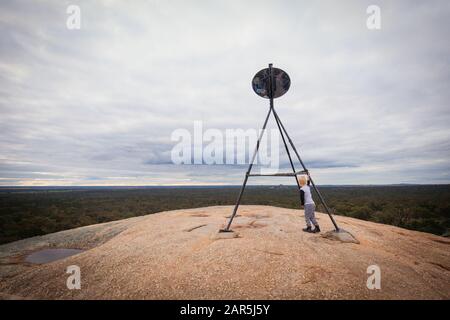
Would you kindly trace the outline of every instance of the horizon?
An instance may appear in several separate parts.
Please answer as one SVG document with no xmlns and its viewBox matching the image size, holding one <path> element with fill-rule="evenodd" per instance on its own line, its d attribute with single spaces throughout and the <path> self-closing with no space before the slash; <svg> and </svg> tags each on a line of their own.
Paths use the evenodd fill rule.
<svg viewBox="0 0 450 320">
<path fill-rule="evenodd" d="M 212 185 L 199 184 L 197 185 L 59 185 L 37 186 L 0 186 L 0 189 L 16 188 L 21 189 L 30 189 L 37 188 L 35 189 L 56 188 L 114 188 L 118 189 L 123 188 L 160 188 L 168 187 L 175 188 L 179 187 L 186 188 L 219 187 L 241 187 L 243 184 L 222 184 Z M 392 186 L 397 187 L 406 186 L 404 187 L 413 186 L 450 186 L 449 182 L 440 184 L 436 183 L 421 184 L 415 183 L 394 183 L 392 184 L 316 184 L 317 186 L 322 187 L 387 187 Z M 296 184 L 247 184 L 247 187 L 297 187 Z"/>
</svg>

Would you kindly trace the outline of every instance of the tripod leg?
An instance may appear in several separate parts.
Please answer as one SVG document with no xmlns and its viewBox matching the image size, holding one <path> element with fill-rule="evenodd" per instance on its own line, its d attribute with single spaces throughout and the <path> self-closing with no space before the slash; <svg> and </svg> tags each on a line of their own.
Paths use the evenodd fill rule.
<svg viewBox="0 0 450 320">
<path fill-rule="evenodd" d="M 265 120 L 262 129 L 258 138 L 256 146 L 247 171 L 236 203 L 232 214 L 226 227 L 223 231 L 229 231 L 230 228 L 233 220 L 237 212 L 242 196 L 244 192 L 249 175 L 253 166 L 254 161 L 259 149 L 260 143 L 261 140 L 265 130 L 270 115 L 273 109 L 271 106 Z"/>
<path fill-rule="evenodd" d="M 292 169 L 294 173 L 294 178 L 295 178 L 299 191 L 301 187 L 295 174 L 296 172 L 291 156 L 289 149 L 284 136 L 283 131 L 281 127 L 279 118 L 276 116 L 275 115 L 275 119 L 282 138 L 290 163 Z M 274 115 L 276 114 L 274 110 Z"/>
<path fill-rule="evenodd" d="M 284 132 L 298 159 L 304 170 L 307 172 L 308 178 L 311 182 L 311 183 L 319 198 L 324 207 L 332 222 L 337 232 L 338 230 L 339 232 L 339 228 L 333 216 L 332 215 L 330 210 L 326 204 L 322 196 L 310 175 L 308 170 L 306 168 L 300 156 L 288 134 L 278 115 L 274 109 L 273 111 L 274 115 L 277 120 L 280 124 Z"/>
</svg>

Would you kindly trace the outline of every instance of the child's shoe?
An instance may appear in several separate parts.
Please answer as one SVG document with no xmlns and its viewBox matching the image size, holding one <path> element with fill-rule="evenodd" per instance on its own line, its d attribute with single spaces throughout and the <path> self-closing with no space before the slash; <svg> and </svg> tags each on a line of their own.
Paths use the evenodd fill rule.
<svg viewBox="0 0 450 320">
<path fill-rule="evenodd" d="M 311 233 L 312 231 L 311 226 L 306 226 L 308 227 L 301 229 L 305 232 L 307 232 Z"/>
<path fill-rule="evenodd" d="M 316 225 L 314 229 L 314 230 L 311 231 L 314 233 L 319 233 L 321 231 L 319 225 Z"/>
</svg>

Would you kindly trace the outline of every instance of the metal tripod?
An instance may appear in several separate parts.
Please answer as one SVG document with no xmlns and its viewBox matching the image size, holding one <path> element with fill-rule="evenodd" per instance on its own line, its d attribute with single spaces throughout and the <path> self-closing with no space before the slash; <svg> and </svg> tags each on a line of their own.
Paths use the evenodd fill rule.
<svg viewBox="0 0 450 320">
<path fill-rule="evenodd" d="M 232 214 L 225 229 L 220 231 L 229 232 L 233 220 L 236 215 L 249 177 L 252 176 L 293 176 L 295 179 L 300 192 L 300 186 L 297 177 L 300 174 L 306 174 L 313 187 L 332 222 L 336 230 L 339 231 L 339 228 L 322 196 L 312 178 L 287 132 L 277 113 L 274 108 L 273 97 L 273 83 L 272 64 L 269 64 L 269 88 L 270 108 L 265 120 L 257 141 L 256 147 L 252 157 L 241 188 Z M 271 114 L 273 114 L 282 138 L 290 163 L 292 169 L 292 173 L 257 174 L 251 174 L 251 172 L 255 158 L 259 150 L 261 140 L 267 125 L 268 120 Z M 296 171 L 292 159 L 286 140 L 286 137 L 303 169 L 302 171 Z"/>
</svg>

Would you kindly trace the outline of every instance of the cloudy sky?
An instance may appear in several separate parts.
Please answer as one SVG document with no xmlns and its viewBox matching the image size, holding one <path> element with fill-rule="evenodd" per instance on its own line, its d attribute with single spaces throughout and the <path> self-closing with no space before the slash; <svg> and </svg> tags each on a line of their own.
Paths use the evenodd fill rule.
<svg viewBox="0 0 450 320">
<path fill-rule="evenodd" d="M 311 172 L 319 184 L 450 183 L 450 44 L 448 40 L 450 1 L 210 1 L 133 1 L 97 0 L 43 1 L 1 0 L 0 5 L 0 185 L 152 185 L 241 184 L 246 165 L 173 165 L 170 152 L 177 142 L 171 140 L 171 133 L 178 129 L 193 131 L 194 121 L 201 121 L 205 129 L 257 129 L 261 126 L 268 108 L 268 101 L 255 95 L 250 86 L 252 76 L 270 62 L 290 73 L 291 87 L 288 93 L 275 101 L 275 107 Z M 381 30 L 368 30 L 366 8 L 373 3 L 381 8 Z M 67 6 L 75 4 L 81 9 L 81 29 L 67 29 Z M 293 181 L 261 178 L 250 183 L 288 183 Z M 280 151 L 281 168 L 287 168 L 285 153 Z M 268 128 L 275 128 L 272 120 Z"/>
</svg>

